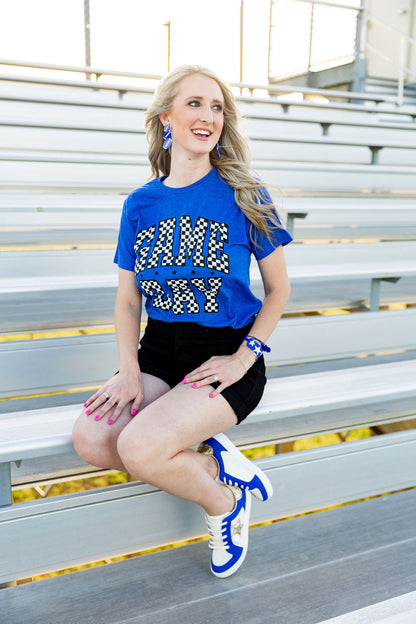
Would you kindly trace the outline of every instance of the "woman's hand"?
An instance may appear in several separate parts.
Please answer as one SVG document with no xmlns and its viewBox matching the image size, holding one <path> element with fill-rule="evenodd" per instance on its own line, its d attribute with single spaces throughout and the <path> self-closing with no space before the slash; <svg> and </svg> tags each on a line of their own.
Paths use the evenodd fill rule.
<svg viewBox="0 0 416 624">
<path fill-rule="evenodd" d="M 236 353 L 232 355 L 220 356 L 213 356 L 199 367 L 186 375 L 182 383 L 185 384 L 191 384 L 193 389 L 219 382 L 221 384 L 209 394 L 210 398 L 214 398 L 219 394 L 227 387 L 235 383 L 245 375 L 249 367 L 253 364 L 252 358 L 249 363 L 244 361 L 242 356 Z"/>
<path fill-rule="evenodd" d="M 135 416 L 144 398 L 144 390 L 141 382 L 140 377 L 137 373 L 118 373 L 111 378 L 94 394 L 90 397 L 84 405 L 86 409 L 86 414 L 89 415 L 96 411 L 95 420 L 100 420 L 113 409 L 107 424 L 113 424 L 118 418 L 127 405 L 132 402 L 130 410 L 132 416 Z"/>
</svg>

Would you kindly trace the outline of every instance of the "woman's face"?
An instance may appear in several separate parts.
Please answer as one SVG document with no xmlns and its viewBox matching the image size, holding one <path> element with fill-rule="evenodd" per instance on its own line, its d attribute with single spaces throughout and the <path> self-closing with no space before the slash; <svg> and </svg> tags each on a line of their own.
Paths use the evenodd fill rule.
<svg viewBox="0 0 416 624">
<path fill-rule="evenodd" d="M 215 146 L 222 132 L 224 121 L 223 109 L 224 103 L 222 92 L 217 82 L 213 79 L 201 74 L 192 74 L 182 79 L 179 85 L 179 90 L 173 101 L 171 109 L 168 113 L 160 115 L 160 119 L 164 126 L 169 123 L 171 127 L 172 137 L 172 156 L 180 151 L 184 152 L 188 155 L 199 156 L 209 153 Z"/>
</svg>

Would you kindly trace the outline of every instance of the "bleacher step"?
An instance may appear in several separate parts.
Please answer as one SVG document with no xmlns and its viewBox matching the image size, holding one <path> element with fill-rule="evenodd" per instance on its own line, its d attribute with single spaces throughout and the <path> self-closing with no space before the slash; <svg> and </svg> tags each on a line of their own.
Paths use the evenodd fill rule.
<svg viewBox="0 0 416 624">
<path fill-rule="evenodd" d="M 332 619 L 320 623 L 323 624 L 414 624 L 416 621 L 416 591 L 379 603 Z"/>
<path fill-rule="evenodd" d="M 416 557 L 416 540 L 414 518 L 416 507 L 416 489 L 291 519 L 283 522 L 253 529 L 250 533 L 250 546 L 245 564 L 234 576 L 223 580 L 214 578 L 209 571 L 209 553 L 206 541 L 44 580 L 0 590 L 0 607 L 9 624 L 103 624 L 130 623 L 150 624 L 205 623 L 214 619 L 232 624 L 243 621 L 248 624 L 314 624 L 413 591 L 414 587 L 409 570 Z"/>
</svg>

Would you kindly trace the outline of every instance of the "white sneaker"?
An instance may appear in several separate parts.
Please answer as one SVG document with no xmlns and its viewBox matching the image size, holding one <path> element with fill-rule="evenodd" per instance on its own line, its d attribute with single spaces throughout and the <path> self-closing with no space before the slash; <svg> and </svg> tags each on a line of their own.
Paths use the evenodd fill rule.
<svg viewBox="0 0 416 624">
<path fill-rule="evenodd" d="M 224 578 L 229 576 L 236 572 L 243 562 L 247 553 L 248 541 L 249 519 L 251 504 L 251 493 L 236 486 L 226 486 L 232 491 L 236 500 L 235 505 L 232 511 L 223 515 L 211 516 L 205 514 L 209 535 L 209 546 L 212 550 L 211 566 L 211 570 L 214 575 L 218 577 Z"/>
<path fill-rule="evenodd" d="M 209 455 L 214 457 L 218 465 L 218 480 L 229 485 L 237 485 L 244 490 L 250 490 L 253 495 L 260 500 L 265 501 L 272 497 L 273 491 L 271 482 L 261 469 L 243 455 L 224 433 L 220 433 L 203 442 L 198 448 L 198 452 Z"/>
</svg>

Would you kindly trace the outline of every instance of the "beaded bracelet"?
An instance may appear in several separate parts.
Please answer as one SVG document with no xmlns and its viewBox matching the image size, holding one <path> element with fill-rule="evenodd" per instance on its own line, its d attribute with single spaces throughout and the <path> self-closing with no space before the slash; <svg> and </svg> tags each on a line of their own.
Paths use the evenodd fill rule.
<svg viewBox="0 0 416 624">
<path fill-rule="evenodd" d="M 255 353 L 258 359 L 264 352 L 270 352 L 271 348 L 259 339 L 250 335 L 246 335 L 242 342 L 246 341 L 247 347 Z"/>
</svg>

